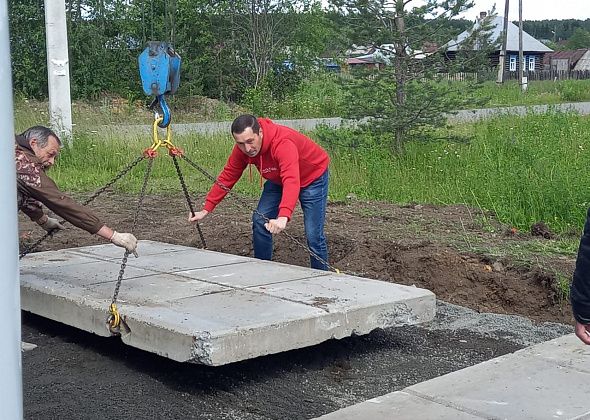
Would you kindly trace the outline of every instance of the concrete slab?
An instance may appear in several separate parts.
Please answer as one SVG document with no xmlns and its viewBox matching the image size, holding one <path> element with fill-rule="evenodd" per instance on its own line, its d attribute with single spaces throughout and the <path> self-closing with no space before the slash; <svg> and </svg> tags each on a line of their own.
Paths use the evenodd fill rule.
<svg viewBox="0 0 590 420">
<path fill-rule="evenodd" d="M 153 305 L 185 298 L 201 296 L 206 294 L 215 293 L 232 290 L 231 288 L 167 274 L 156 274 L 151 276 L 128 279 L 123 279 L 118 298 L 118 303 L 131 303 L 142 306 L 145 305 Z M 89 285 L 88 290 L 95 292 L 99 296 L 112 295 L 116 281 L 109 281 L 111 282 Z"/>
<path fill-rule="evenodd" d="M 409 387 L 405 389 L 322 416 L 321 420 L 362 419 L 383 420 L 387 419 L 470 418 L 465 415 L 488 419 L 572 419 L 590 418 L 590 404 L 587 397 L 590 391 L 590 372 L 587 346 L 580 343 L 574 335 L 568 335 L 452 373 Z M 441 415 L 425 415 L 433 408 L 433 404 L 440 408 Z"/>
<path fill-rule="evenodd" d="M 247 258 L 191 248 L 141 240 L 138 248 L 140 259 L 130 258 L 120 289 L 118 306 L 130 330 L 123 333 L 121 338 L 125 343 L 178 361 L 218 365 L 317 344 L 329 339 L 367 333 L 374 329 L 424 322 L 433 319 L 435 310 L 435 296 L 430 292 L 422 289 Z M 120 266 L 121 250 L 110 244 L 34 254 L 31 260 L 23 259 L 21 271 L 21 300 L 23 309 L 72 326 L 104 336 L 110 335 L 105 326 L 106 313 L 113 293 Z"/>
<path fill-rule="evenodd" d="M 30 343 L 22 341 L 21 342 L 21 351 L 24 352 L 33 350 L 38 347 L 37 346 L 37 345 Z"/>
<path fill-rule="evenodd" d="M 586 346 L 582 345 L 579 339 L 573 334 L 562 337 L 557 340 L 551 340 L 544 343 L 521 350 L 519 354 L 523 357 L 529 357 L 540 358 L 557 364 L 561 366 L 577 370 L 583 372 L 590 373 L 590 346 Z"/>
<path fill-rule="evenodd" d="M 257 260 L 248 258 L 246 262 L 241 263 L 194 270 L 188 270 L 179 272 L 176 274 L 186 277 L 194 279 L 237 288 L 246 288 L 256 286 L 260 286 L 308 278 L 313 277 L 326 276 L 328 272 L 301 267 L 278 263 Z"/>
<path fill-rule="evenodd" d="M 572 419 L 590 413 L 587 397 L 590 393 L 590 374 L 559 366 L 541 358 L 535 357 L 527 357 L 517 353 L 496 359 L 441 377 L 435 382 L 427 382 L 407 388 L 414 393 L 438 401 L 444 401 L 467 410 L 472 410 L 487 418 L 524 419 L 559 418 Z"/>
<path fill-rule="evenodd" d="M 37 268 L 43 266 L 53 267 L 57 265 L 62 266 L 75 265 L 87 263 L 96 262 L 96 258 L 87 257 L 83 257 L 79 254 L 63 250 L 57 251 L 48 251 L 40 253 L 36 253 L 28 254 L 26 258 L 20 260 L 20 267 L 21 271 L 31 268 Z"/>
<path fill-rule="evenodd" d="M 165 273 L 173 273 L 181 271 L 210 268 L 222 266 L 226 266 L 230 267 L 234 264 L 248 262 L 249 258 L 235 255 L 225 254 L 204 250 L 200 250 L 196 254 L 194 248 L 190 248 L 185 250 L 178 250 L 174 252 L 146 256 L 149 261 L 147 267 L 152 270 Z M 128 261 L 127 265 L 133 267 L 146 267 L 146 261 L 138 258 L 131 257 Z"/>
<path fill-rule="evenodd" d="M 121 248 L 112 246 L 111 244 L 102 244 L 104 245 L 99 245 L 76 248 L 71 248 L 63 251 L 70 253 L 81 253 L 85 255 L 110 259 L 121 259 L 123 255 L 123 252 Z M 160 242 L 145 240 L 141 240 L 138 245 L 138 254 L 143 257 L 161 254 L 168 255 L 168 254 L 185 250 L 186 248 Z"/>
<path fill-rule="evenodd" d="M 360 403 L 342 410 L 319 417 L 318 420 L 376 420 L 385 419 L 390 420 L 394 419 L 399 420 L 428 420 L 432 419 L 443 420 L 481 420 L 481 417 L 452 408 L 408 393 L 403 391 L 398 391 Z"/>
</svg>

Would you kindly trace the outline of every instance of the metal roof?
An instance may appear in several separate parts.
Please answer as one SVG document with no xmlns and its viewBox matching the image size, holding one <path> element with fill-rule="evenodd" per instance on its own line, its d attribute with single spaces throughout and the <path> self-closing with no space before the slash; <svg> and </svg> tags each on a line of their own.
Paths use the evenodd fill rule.
<svg viewBox="0 0 590 420">
<path fill-rule="evenodd" d="M 575 50 L 556 51 L 546 54 L 544 57 L 543 63 L 550 64 L 552 59 L 567 59 L 570 61 L 570 65 L 574 65 L 583 57 L 586 52 L 590 50 L 590 49 L 579 49 Z"/>
<path fill-rule="evenodd" d="M 527 33 L 523 31 L 523 50 L 529 52 L 550 52 L 554 51 Z M 519 51 L 519 28 L 513 23 L 509 21 L 507 33 L 507 51 Z M 504 18 L 500 16 L 490 17 L 490 23 L 491 29 L 489 32 L 491 41 L 500 44 Z M 460 48 L 460 44 L 466 40 L 472 32 L 480 27 L 480 21 L 477 21 L 472 29 L 464 31 L 456 38 L 446 43 L 447 51 L 458 51 Z M 500 50 L 499 46 L 496 50 Z"/>
</svg>

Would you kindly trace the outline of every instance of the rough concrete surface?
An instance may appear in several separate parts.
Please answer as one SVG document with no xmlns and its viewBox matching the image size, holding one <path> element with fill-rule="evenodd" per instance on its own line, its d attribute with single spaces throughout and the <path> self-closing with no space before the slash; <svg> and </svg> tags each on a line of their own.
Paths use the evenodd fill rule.
<svg viewBox="0 0 590 420">
<path fill-rule="evenodd" d="M 128 261 L 118 297 L 118 307 L 129 329 L 122 329 L 121 338 L 126 344 L 182 362 L 192 362 L 215 366 L 317 344 L 328 339 L 366 334 L 375 329 L 414 324 L 429 321 L 435 316 L 435 296 L 427 290 L 266 261 L 150 241 L 139 241 L 138 250 L 144 257 Z M 121 251 L 111 244 L 37 253 L 31 260 L 25 259 L 21 267 L 21 289 L 22 309 L 103 336 L 110 336 L 105 326 L 106 314 L 121 264 L 114 256 Z"/>
<path fill-rule="evenodd" d="M 573 420 L 590 417 L 590 405 L 587 396 L 590 391 L 590 370 L 588 366 L 589 349 L 574 336 L 570 334 L 436 378 L 409 387 L 405 389 L 372 399 L 321 417 L 322 420 L 388 420 L 392 418 L 407 419 L 427 419 L 432 418 L 453 420 L 458 418 L 481 419 L 539 419 L 548 418 Z"/>
</svg>

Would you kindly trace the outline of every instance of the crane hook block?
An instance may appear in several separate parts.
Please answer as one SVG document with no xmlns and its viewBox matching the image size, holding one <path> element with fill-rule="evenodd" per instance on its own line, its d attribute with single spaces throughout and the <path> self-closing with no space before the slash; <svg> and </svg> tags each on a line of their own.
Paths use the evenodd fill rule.
<svg viewBox="0 0 590 420">
<path fill-rule="evenodd" d="M 180 70 L 181 58 L 174 50 L 171 45 L 165 42 L 155 41 L 151 41 L 139 56 L 138 60 L 143 89 L 146 95 L 160 96 L 166 94 L 174 94 L 179 86 L 180 78 Z"/>
</svg>

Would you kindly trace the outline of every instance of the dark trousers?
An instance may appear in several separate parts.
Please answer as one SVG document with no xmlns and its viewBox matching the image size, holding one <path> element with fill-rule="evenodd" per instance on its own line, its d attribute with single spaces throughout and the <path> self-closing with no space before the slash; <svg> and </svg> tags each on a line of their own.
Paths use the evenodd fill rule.
<svg viewBox="0 0 590 420">
<path fill-rule="evenodd" d="M 305 232 L 308 248 L 324 261 L 328 262 L 328 250 L 327 243 L 324 233 L 325 216 L 328 192 L 328 169 L 323 174 L 308 186 L 300 189 L 299 200 L 303 212 Z M 265 220 L 255 212 L 252 219 L 253 223 L 253 244 L 255 257 L 264 260 L 272 260 L 273 240 L 272 235 L 264 226 Z M 266 181 L 256 210 L 270 219 L 275 219 L 278 214 L 283 189 L 281 185 Z M 329 270 L 328 266 L 310 254 L 310 264 L 313 269 Z"/>
</svg>

